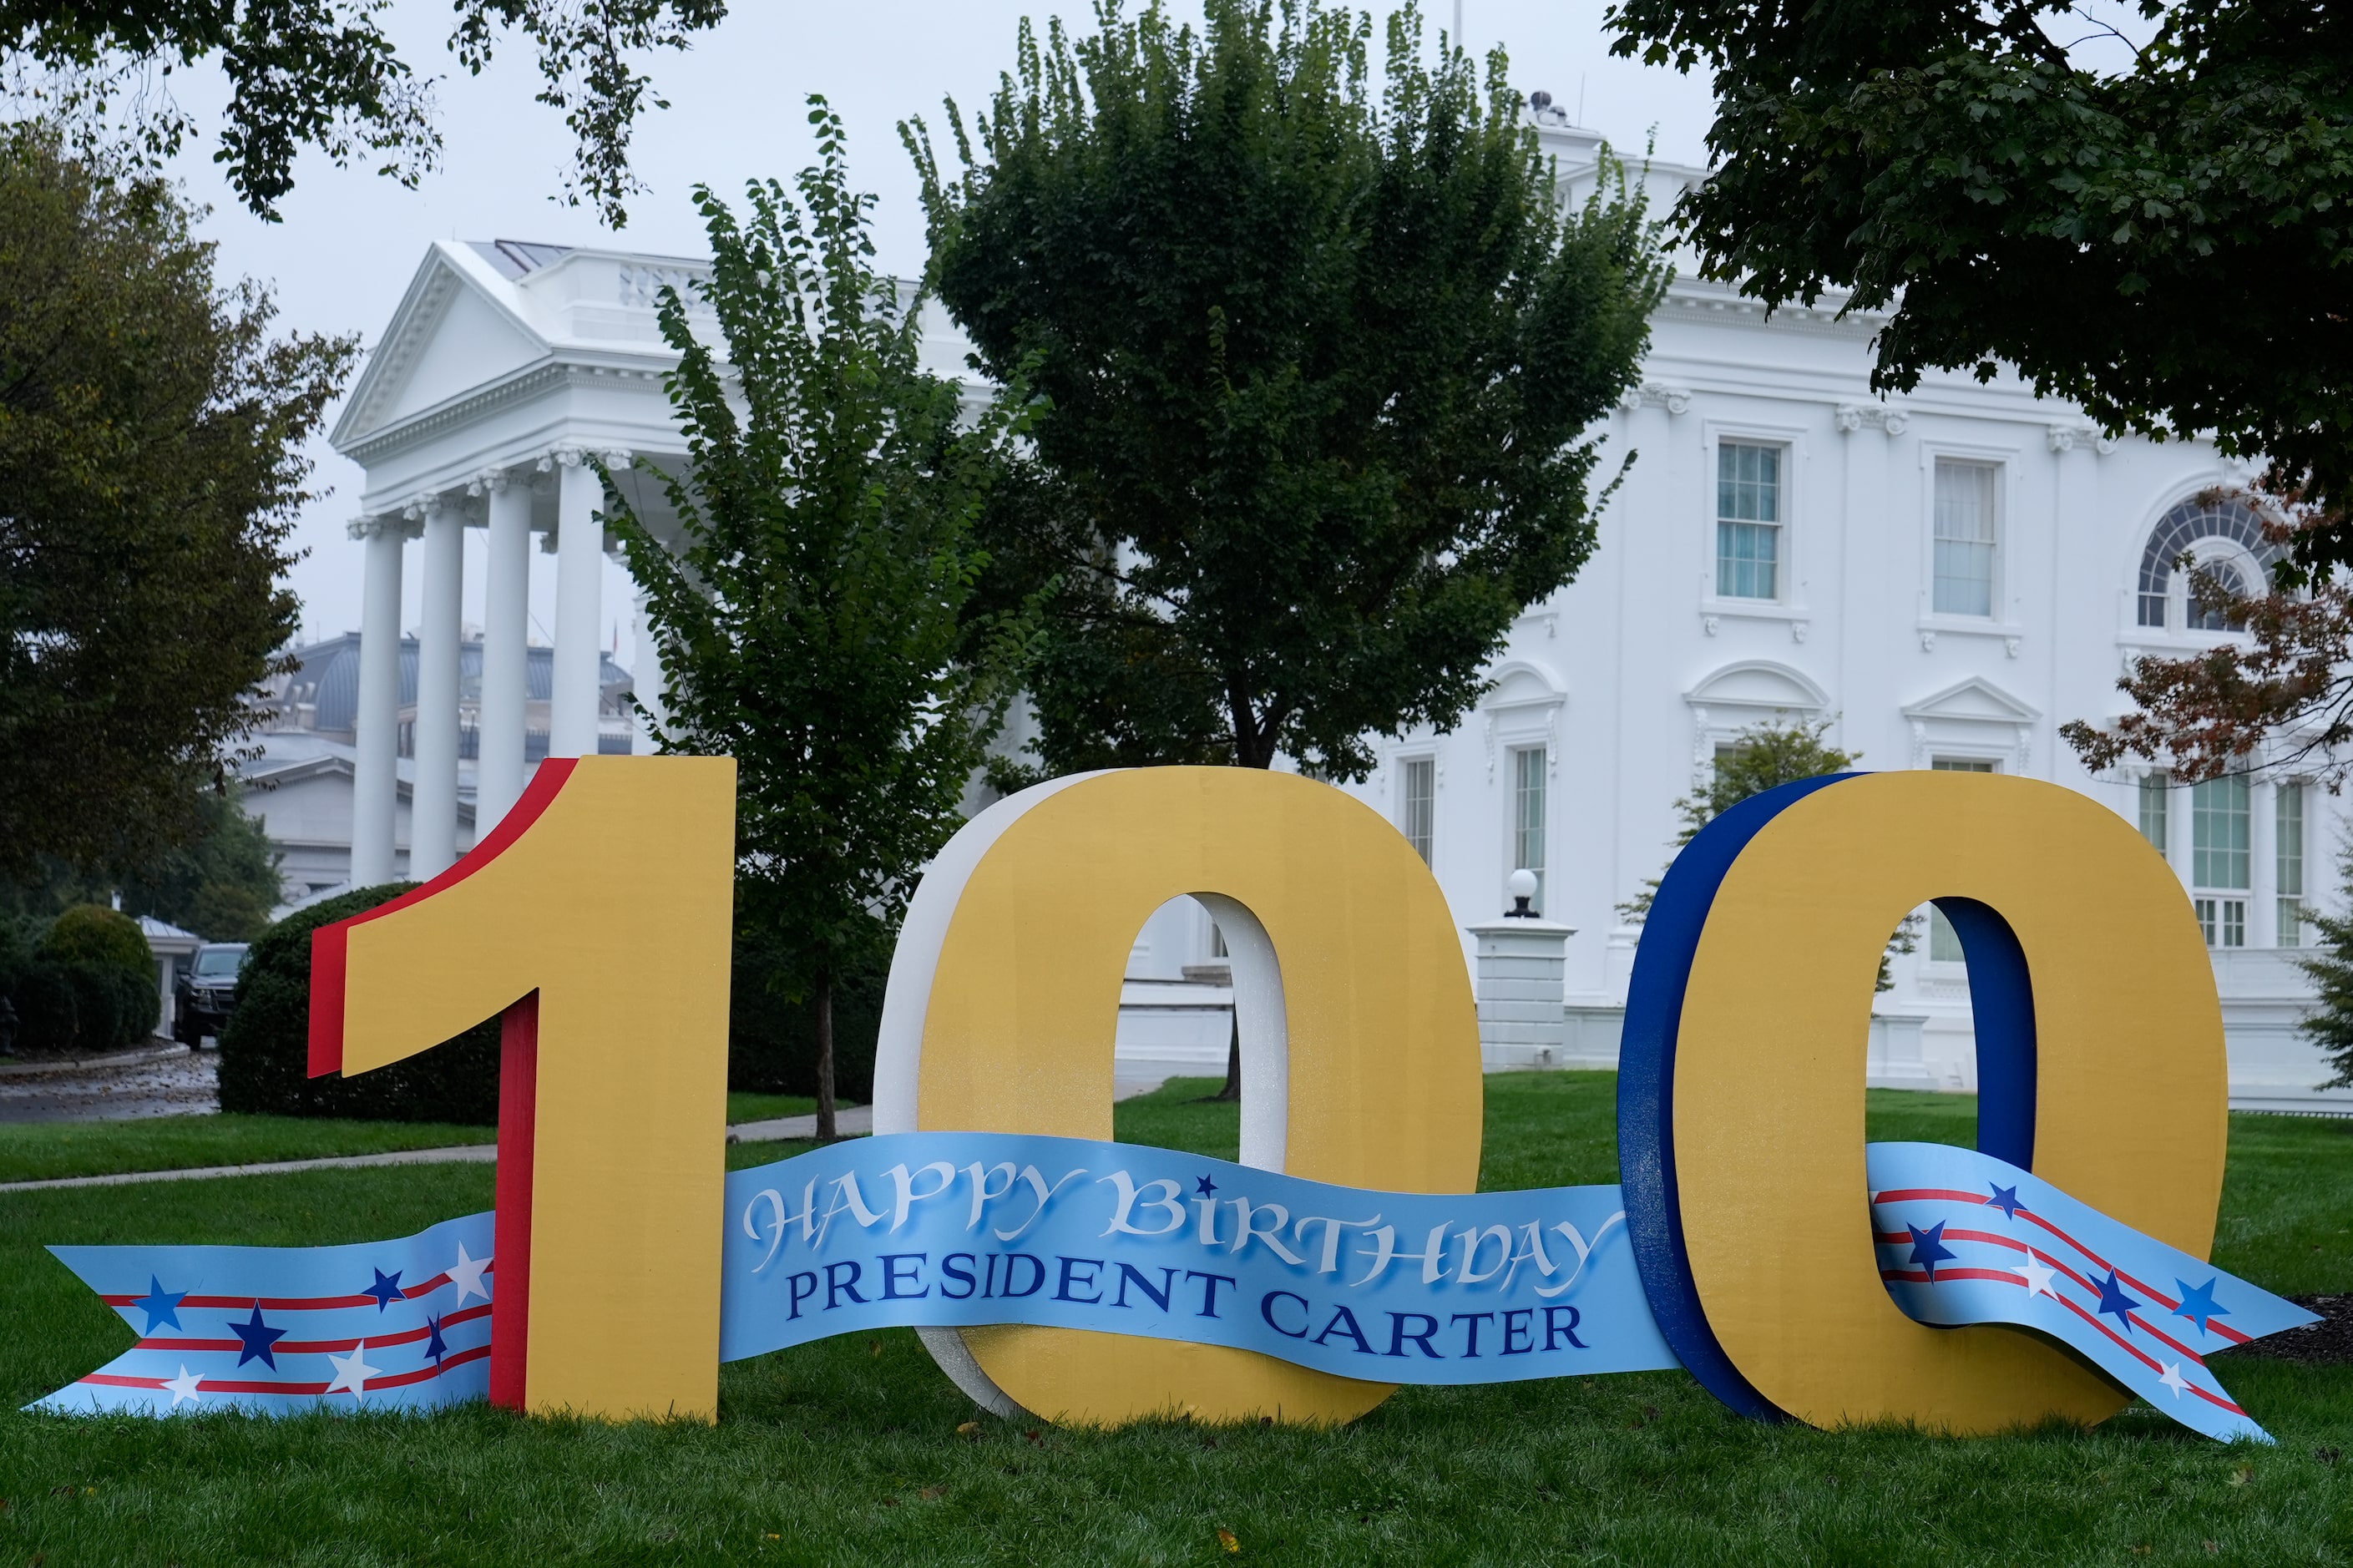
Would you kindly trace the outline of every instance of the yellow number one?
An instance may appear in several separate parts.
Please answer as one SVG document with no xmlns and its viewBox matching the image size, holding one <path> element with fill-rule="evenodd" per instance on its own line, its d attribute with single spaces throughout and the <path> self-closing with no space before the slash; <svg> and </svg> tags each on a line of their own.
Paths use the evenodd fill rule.
<svg viewBox="0 0 2353 1568">
<path fill-rule="evenodd" d="M 496 1014 L 503 1017 L 491 1377 L 492 1400 L 516 1409 L 600 1416 L 716 1416 L 735 766 L 731 758 L 587 757 L 543 762 L 522 801 L 456 868 L 398 900 L 313 933 L 310 1074 L 364 1072 L 417 1054 Z"/>
</svg>

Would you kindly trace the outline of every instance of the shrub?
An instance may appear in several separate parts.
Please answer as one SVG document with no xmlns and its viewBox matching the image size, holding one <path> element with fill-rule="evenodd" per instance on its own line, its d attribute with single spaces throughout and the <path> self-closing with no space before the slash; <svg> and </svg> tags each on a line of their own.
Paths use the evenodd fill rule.
<svg viewBox="0 0 2353 1568">
<path fill-rule="evenodd" d="M 36 1056 L 69 1054 L 74 1048 L 79 1026 L 75 990 L 60 965 L 37 961 L 19 971 L 10 994 L 17 1015 L 16 1047 L 20 1053 Z"/>
<path fill-rule="evenodd" d="M 814 1005 L 810 1002 L 792 1003 L 768 990 L 769 977 L 777 972 L 765 938 L 744 934 L 736 941 L 731 986 L 729 1088 L 733 1091 L 814 1096 L 817 1058 Z M 871 1102 L 874 1059 L 889 961 L 888 951 L 850 963 L 836 978 L 833 993 L 836 1093 L 843 1102 Z"/>
<path fill-rule="evenodd" d="M 79 903 L 60 913 L 37 945 L 38 955 L 57 963 L 119 969 L 145 975 L 152 981 L 155 973 L 155 958 L 135 919 L 101 905 Z"/>
<path fill-rule="evenodd" d="M 316 929 L 376 907 L 409 890 L 411 884 L 396 883 L 362 889 L 311 906 L 280 921 L 253 945 L 242 971 L 233 1012 L 220 1042 L 219 1096 L 224 1111 L 492 1125 L 497 1119 L 501 1027 L 495 1016 L 426 1053 L 347 1079 L 307 1077 L 311 935 Z"/>
</svg>

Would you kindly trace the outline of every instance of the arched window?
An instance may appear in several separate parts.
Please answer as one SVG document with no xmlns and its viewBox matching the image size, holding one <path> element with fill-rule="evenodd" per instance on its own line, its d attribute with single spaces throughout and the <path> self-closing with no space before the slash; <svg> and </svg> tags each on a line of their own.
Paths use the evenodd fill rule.
<svg viewBox="0 0 2353 1568">
<path fill-rule="evenodd" d="M 2235 499 L 2191 499 L 2174 507 L 2158 521 L 2147 542 L 2139 573 L 2138 625 L 2160 628 L 2167 626 L 2173 574 L 2179 562 L 2202 541 L 2212 540 L 2235 546 L 2265 573 L 2281 555 L 2280 550 L 2264 540 L 2261 518 L 2242 501 Z M 2187 608 L 2187 624 L 2191 629 L 2229 630 L 2219 612 L 2199 605 L 2192 592 Z M 2253 590 L 2246 573 L 2224 559 L 2208 558 L 2201 563 L 2205 570 L 2232 580 L 2242 594 Z"/>
<path fill-rule="evenodd" d="M 2208 631 L 2243 631 L 2243 623 L 2227 618 L 2221 605 L 2207 605 L 2200 601 L 2194 574 L 2189 591 L 2186 607 L 2186 624 L 2189 629 Z M 2217 581 L 2221 586 L 2241 596 L 2248 595 L 2251 590 L 2244 575 L 2236 563 L 2225 558 L 2212 558 L 2200 561 L 2198 569 Z"/>
</svg>

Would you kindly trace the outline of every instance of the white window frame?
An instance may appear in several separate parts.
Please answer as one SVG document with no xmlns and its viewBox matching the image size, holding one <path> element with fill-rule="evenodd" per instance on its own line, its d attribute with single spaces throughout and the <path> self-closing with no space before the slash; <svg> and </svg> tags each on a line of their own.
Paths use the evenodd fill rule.
<svg viewBox="0 0 2353 1568">
<path fill-rule="evenodd" d="M 2027 628 L 2016 615 L 2010 587 L 2014 576 L 2010 570 L 2020 511 L 2019 488 L 2022 481 L 2023 452 L 2020 447 L 1923 437 L 1918 446 L 1917 538 L 1917 628 L 1920 632 L 2017 639 L 2025 637 Z M 1940 612 L 1935 608 L 1936 563 L 1936 474 L 1940 460 L 1997 468 L 1994 485 L 1994 561 L 1990 614 L 1985 616 Z"/>
<path fill-rule="evenodd" d="M 1520 868 L 1519 838 L 1520 775 L 1524 758 L 1534 755 L 1541 759 L 1536 773 L 1542 789 L 1543 818 L 1538 833 L 1538 850 L 1544 864 L 1537 867 L 1538 889 L 1531 907 L 1541 916 L 1546 911 L 1552 878 L 1552 829 L 1555 819 L 1557 751 L 1551 742 L 1539 739 L 1509 744 L 1504 753 L 1503 827 L 1504 877 L 1506 882 L 1513 872 Z"/>
<path fill-rule="evenodd" d="M 1410 782 L 1413 769 L 1428 767 L 1430 787 L 1429 799 L 1430 817 L 1427 847 L 1417 847 L 1429 867 L 1435 868 L 1439 835 L 1439 763 L 1433 751 L 1399 752 L 1393 759 L 1397 782 L 1394 821 L 1401 835 L 1412 845 Z"/>
<path fill-rule="evenodd" d="M 1809 513 L 1809 429 L 1805 426 L 1708 419 L 1702 426 L 1702 494 L 1698 501 L 1704 514 L 1699 611 L 1705 617 L 1788 622 L 1811 620 L 1804 592 L 1807 549 L 1804 522 Z M 1727 443 L 1779 447 L 1782 453 L 1781 495 L 1776 597 L 1769 599 L 1726 597 L 1718 595 L 1717 489 L 1721 445 Z"/>
<path fill-rule="evenodd" d="M 2005 571 L 2008 538 L 2005 476 L 2008 465 L 1981 458 L 1934 453 L 1927 462 L 1931 478 L 1928 511 L 1929 531 L 1927 573 L 1929 586 L 1928 611 L 1933 617 L 1995 623 L 2006 617 Z M 1943 478 L 1948 471 L 1986 474 L 1989 538 L 1964 542 L 1982 545 L 1989 553 L 1986 609 L 1982 612 L 1949 609 L 1936 603 L 1941 577 L 1937 562 L 1946 541 L 1941 532 L 1939 517 Z"/>
</svg>

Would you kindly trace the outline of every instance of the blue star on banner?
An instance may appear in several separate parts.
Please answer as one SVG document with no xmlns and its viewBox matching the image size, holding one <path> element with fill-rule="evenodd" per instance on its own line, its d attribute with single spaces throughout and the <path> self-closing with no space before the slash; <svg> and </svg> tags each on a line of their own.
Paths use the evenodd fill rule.
<svg viewBox="0 0 2353 1568">
<path fill-rule="evenodd" d="M 1943 1245 L 1942 1238 L 1947 1222 L 1941 1221 L 1925 1231 L 1915 1226 L 1907 1226 L 1913 1250 L 1909 1260 L 1912 1265 L 1925 1267 L 1930 1280 L 1934 1283 L 1936 1264 L 1939 1261 L 1953 1259 L 1957 1255 Z"/>
<path fill-rule="evenodd" d="M 2128 1312 L 2143 1304 L 2128 1297 L 2121 1289 L 2116 1272 L 2112 1268 L 2105 1278 L 2096 1281 L 2100 1298 L 2096 1310 L 2099 1314 L 2115 1314 L 2127 1335 L 2131 1327 Z"/>
<path fill-rule="evenodd" d="M 371 1269 L 375 1276 L 374 1283 L 361 1293 L 375 1300 L 380 1314 L 393 1303 L 406 1299 L 399 1284 L 401 1271 L 396 1271 L 388 1277 L 379 1269 Z"/>
<path fill-rule="evenodd" d="M 2213 1293 L 2219 1282 L 2218 1277 L 2194 1289 L 2178 1279 L 2176 1282 L 2182 1298 L 2179 1305 L 2173 1309 L 2173 1315 L 2189 1319 L 2202 1334 L 2211 1334 L 2209 1318 L 2229 1314 L 2229 1310 L 2219 1305 L 2213 1300 Z"/>
<path fill-rule="evenodd" d="M 1987 1205 L 2001 1210 L 2012 1222 L 2016 1219 L 2019 1204 L 2016 1186 L 2004 1187 L 1989 1183 L 1992 1194 Z"/>
<path fill-rule="evenodd" d="M 1202 1196 L 1208 1196 L 1217 1190 L 1216 1185 L 1209 1176 L 1204 1175 L 1197 1179 L 1197 1193 Z"/>
<path fill-rule="evenodd" d="M 157 1277 L 152 1274 L 149 1295 L 131 1304 L 147 1314 L 146 1334 L 153 1335 L 160 1323 L 177 1329 L 182 1327 L 176 1315 L 176 1310 L 188 1292 L 166 1292 L 161 1286 Z"/>
<path fill-rule="evenodd" d="M 424 1353 L 438 1365 L 447 1352 L 447 1346 L 441 1331 L 441 1319 L 437 1316 L 427 1320 L 429 1336 Z"/>
<path fill-rule="evenodd" d="M 249 1361 L 259 1359 L 272 1370 L 277 1370 L 272 1347 L 277 1340 L 284 1337 L 289 1331 L 269 1327 L 263 1321 L 259 1303 L 257 1300 L 249 1321 L 241 1324 L 232 1321 L 227 1325 L 237 1336 L 243 1346 L 237 1363 L 240 1367 Z"/>
</svg>

